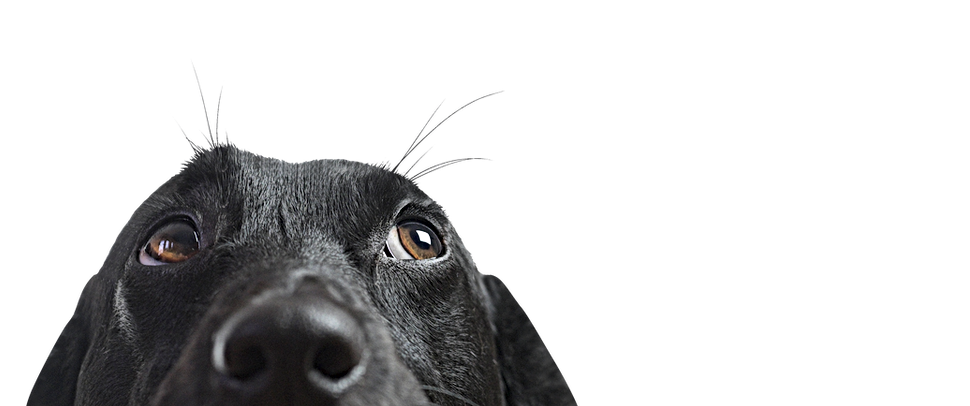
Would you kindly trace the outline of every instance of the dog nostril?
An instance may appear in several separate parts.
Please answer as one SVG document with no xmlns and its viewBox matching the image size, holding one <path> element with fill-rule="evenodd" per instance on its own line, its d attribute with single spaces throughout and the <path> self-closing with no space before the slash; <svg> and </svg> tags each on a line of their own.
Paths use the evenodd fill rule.
<svg viewBox="0 0 970 406">
<path fill-rule="evenodd" d="M 241 380 L 249 379 L 265 369 L 267 364 L 266 356 L 261 348 L 256 345 L 241 345 L 230 343 L 226 346 L 224 357 L 224 373 L 231 377 Z"/>
<path fill-rule="evenodd" d="M 348 374 L 360 362 L 361 356 L 361 351 L 358 345 L 339 339 L 331 338 L 324 341 L 315 356 L 313 366 L 316 371 L 329 378 L 335 380 L 342 378 Z"/>
<path fill-rule="evenodd" d="M 213 334 L 212 363 L 215 372 L 228 380 L 221 380 L 230 392 L 267 395 L 293 391 L 310 397 L 321 396 L 332 400 L 340 396 L 357 382 L 364 373 L 368 357 L 366 336 L 362 325 L 349 311 L 334 303 L 318 296 L 298 292 L 292 296 L 272 297 L 238 310 Z"/>
</svg>

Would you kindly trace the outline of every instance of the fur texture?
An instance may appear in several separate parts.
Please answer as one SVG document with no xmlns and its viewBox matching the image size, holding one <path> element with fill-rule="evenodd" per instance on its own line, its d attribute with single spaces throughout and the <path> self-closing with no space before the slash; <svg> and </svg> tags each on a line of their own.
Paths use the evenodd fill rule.
<svg viewBox="0 0 970 406">
<path fill-rule="evenodd" d="M 227 145 L 200 152 L 182 171 L 163 185 L 136 211 L 115 242 L 101 270 L 86 285 L 75 312 L 54 347 L 32 391 L 28 405 L 420 405 L 575 405 L 564 379 L 524 313 L 498 278 L 481 275 L 439 206 L 406 177 L 379 167 L 343 160 L 322 160 L 297 164 L 261 157 Z M 254 368 L 253 376 L 228 374 L 216 366 L 213 353 L 220 336 L 247 328 L 271 335 L 273 341 L 290 342 L 290 332 L 268 331 L 278 324 L 274 315 L 289 315 L 291 303 L 306 317 L 317 317 L 326 332 L 340 336 L 347 352 L 360 357 L 347 374 L 305 383 L 301 373 Z M 195 225 L 199 251 L 186 261 L 148 266 L 138 259 L 153 232 L 174 217 Z M 400 260 L 390 257 L 384 247 L 389 232 L 401 220 L 426 222 L 439 234 L 445 250 L 436 259 Z M 319 339 L 303 335 L 295 339 L 300 343 Z M 294 346 L 280 344 L 281 354 Z"/>
</svg>

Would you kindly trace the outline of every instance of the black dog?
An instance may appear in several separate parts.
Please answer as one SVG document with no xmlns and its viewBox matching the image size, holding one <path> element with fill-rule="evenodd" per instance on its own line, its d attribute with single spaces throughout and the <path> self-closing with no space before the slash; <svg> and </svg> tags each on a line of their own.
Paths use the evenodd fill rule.
<svg viewBox="0 0 970 406">
<path fill-rule="evenodd" d="M 57 341 L 30 395 L 28 405 L 512 405 L 575 405 L 567 385 L 526 315 L 498 278 L 480 274 L 442 210 L 409 179 L 386 168 L 342 160 L 324 160 L 292 164 L 251 154 L 225 144 L 199 151 L 180 173 L 161 186 L 134 214 L 114 244 L 100 272 L 88 281 L 74 315 Z"/>
</svg>

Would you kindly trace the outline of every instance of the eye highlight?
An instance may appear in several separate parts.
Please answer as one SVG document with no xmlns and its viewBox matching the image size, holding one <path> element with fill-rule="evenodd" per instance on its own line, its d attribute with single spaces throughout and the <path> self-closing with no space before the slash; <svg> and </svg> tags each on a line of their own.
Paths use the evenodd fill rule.
<svg viewBox="0 0 970 406">
<path fill-rule="evenodd" d="M 176 219 L 156 229 L 146 244 L 139 252 L 139 262 L 145 265 L 156 266 L 185 261 L 195 255 L 200 249 L 199 235 L 194 224 L 184 219 Z"/>
<path fill-rule="evenodd" d="M 385 254 L 399 260 L 412 260 L 431 259 L 443 254 L 443 246 L 440 238 L 432 228 L 420 222 L 414 221 L 403 221 L 391 229 L 386 240 Z"/>
</svg>

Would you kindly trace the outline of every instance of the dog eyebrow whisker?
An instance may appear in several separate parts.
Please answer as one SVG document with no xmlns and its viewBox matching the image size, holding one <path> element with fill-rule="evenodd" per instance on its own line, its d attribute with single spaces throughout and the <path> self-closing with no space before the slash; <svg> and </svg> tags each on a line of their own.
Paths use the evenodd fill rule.
<svg viewBox="0 0 970 406">
<path fill-rule="evenodd" d="M 496 162 L 494 157 L 466 154 L 437 160 L 423 167 L 421 165 L 437 144 L 433 143 L 415 157 L 411 163 L 407 163 L 423 145 L 429 141 L 436 133 L 447 125 L 459 115 L 486 101 L 504 96 L 509 93 L 509 88 L 501 87 L 480 93 L 456 106 L 441 118 L 437 118 L 448 99 L 446 96 L 436 103 L 404 149 L 393 164 L 401 171 L 410 175 L 416 175 L 418 179 L 422 180 L 450 169 L 469 163 L 479 163 L 492 164 Z"/>
<path fill-rule="evenodd" d="M 199 71 L 199 65 L 196 65 L 195 58 L 189 56 L 189 71 L 192 76 L 192 82 L 195 86 L 195 94 L 199 101 L 199 110 L 202 110 L 202 119 L 205 124 L 207 131 L 212 119 L 212 113 L 209 109 L 209 99 L 205 97 L 205 85 L 202 81 L 202 72 Z"/>
<path fill-rule="evenodd" d="M 448 170 L 456 168 L 463 165 L 474 163 L 485 164 L 490 165 L 495 163 L 496 159 L 489 156 L 467 154 L 463 154 L 447 158 L 442 158 L 435 161 L 422 167 L 415 172 L 414 176 L 422 181 L 432 176 Z"/>
<path fill-rule="evenodd" d="M 438 127 L 435 131 L 439 130 L 443 128 L 460 114 L 463 113 L 484 102 L 504 96 L 509 93 L 509 89 L 505 87 L 500 87 L 500 88 L 482 92 L 454 107 L 443 117 L 439 120 L 436 121 Z"/>
<path fill-rule="evenodd" d="M 431 107 L 431 110 L 418 127 L 408 144 L 394 162 L 400 168 L 404 166 L 411 157 L 413 157 L 424 144 L 431 140 L 431 138 L 439 129 L 430 129 L 448 100 L 448 96 L 445 96 Z"/>
<path fill-rule="evenodd" d="M 202 112 L 202 125 L 205 129 L 199 128 L 198 133 L 202 139 L 203 145 L 208 144 L 214 145 L 218 142 L 220 138 L 231 138 L 228 129 L 222 127 L 222 107 L 225 103 L 226 95 L 226 83 L 228 80 L 224 75 L 219 82 L 219 87 L 216 91 L 216 99 L 213 110 L 209 108 L 209 100 L 205 94 L 205 85 L 202 80 L 202 73 L 195 62 L 195 58 L 189 56 L 189 71 L 192 76 L 192 82 L 195 86 L 195 94 L 199 101 L 199 108 Z M 191 150 L 195 145 L 188 145 Z M 201 150 L 202 145 L 195 148 Z M 180 129 L 178 134 L 183 135 Z"/>
<path fill-rule="evenodd" d="M 179 132 L 179 136 L 185 144 L 189 146 L 189 151 L 194 152 L 198 152 L 202 150 L 202 146 L 196 141 L 182 123 L 176 116 L 175 118 L 175 113 L 172 113 L 172 109 L 165 110 L 168 115 L 175 123 L 175 130 Z"/>
<path fill-rule="evenodd" d="M 213 124 L 215 128 L 222 128 L 222 106 L 226 99 L 226 83 L 228 80 L 224 75 L 219 82 L 219 87 L 216 91 L 216 102 L 212 106 Z"/>
<path fill-rule="evenodd" d="M 437 141 L 432 143 L 413 159 L 404 169 L 405 172 L 411 172 L 420 167 L 422 162 L 431 154 L 438 145 Z"/>
<path fill-rule="evenodd" d="M 431 107 L 431 111 L 428 112 L 428 115 L 421 124 L 421 125 L 418 129 L 424 128 L 435 121 L 441 113 L 441 109 L 445 108 L 445 103 L 448 103 L 448 96 L 445 96 Z"/>
<path fill-rule="evenodd" d="M 216 99 L 213 109 L 209 109 L 209 101 L 205 94 L 205 85 L 202 80 L 202 74 L 193 57 L 189 57 L 189 69 L 195 89 L 195 94 L 199 101 L 199 108 L 202 112 L 202 128 L 197 128 L 196 132 L 202 142 L 196 141 L 171 109 L 165 111 L 175 124 L 175 128 L 178 132 L 180 137 L 192 154 L 201 154 L 207 145 L 214 145 L 220 141 L 228 141 L 233 139 L 228 127 L 222 127 L 222 108 L 226 100 L 226 84 L 228 80 L 224 75 L 219 82 L 219 87 L 216 93 Z"/>
</svg>

